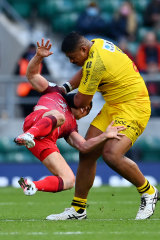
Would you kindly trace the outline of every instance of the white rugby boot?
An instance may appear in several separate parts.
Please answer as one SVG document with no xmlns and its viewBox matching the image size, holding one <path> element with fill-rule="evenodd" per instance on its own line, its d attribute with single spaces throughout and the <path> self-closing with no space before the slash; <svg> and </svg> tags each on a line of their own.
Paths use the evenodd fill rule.
<svg viewBox="0 0 160 240">
<path fill-rule="evenodd" d="M 14 139 L 14 142 L 18 145 L 23 145 L 27 147 L 28 148 L 33 148 L 35 145 L 34 136 L 32 134 L 28 133 L 23 133 L 25 134 L 22 134 L 18 136 Z"/>
<path fill-rule="evenodd" d="M 151 216 L 153 215 L 156 205 L 157 201 L 160 200 L 160 194 L 157 188 L 154 187 L 155 191 L 154 193 L 150 195 L 146 193 L 142 194 L 141 199 L 141 203 L 137 214 L 135 220 L 142 220 L 147 219 Z"/>
<path fill-rule="evenodd" d="M 84 213 L 79 213 L 75 211 L 74 207 L 70 207 L 72 208 L 66 208 L 65 211 L 59 214 L 53 214 L 46 217 L 47 220 L 51 220 L 55 221 L 62 220 L 80 220 L 85 219 L 87 218 L 86 211 L 85 209 L 83 212 Z"/>
<path fill-rule="evenodd" d="M 18 182 L 21 187 L 22 188 L 25 195 L 29 196 L 34 195 L 37 191 L 37 189 L 35 185 L 32 181 L 28 179 L 24 179 L 22 176 Z"/>
</svg>

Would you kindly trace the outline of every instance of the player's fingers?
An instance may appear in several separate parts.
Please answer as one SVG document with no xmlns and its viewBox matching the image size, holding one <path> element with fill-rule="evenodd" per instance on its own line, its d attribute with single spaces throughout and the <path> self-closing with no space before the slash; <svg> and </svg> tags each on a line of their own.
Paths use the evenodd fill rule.
<svg viewBox="0 0 160 240">
<path fill-rule="evenodd" d="M 53 53 L 54 52 L 50 52 L 49 55 L 52 55 Z"/>
<path fill-rule="evenodd" d="M 50 50 L 52 46 L 52 44 L 49 44 L 48 48 L 46 49 Z"/>
<path fill-rule="evenodd" d="M 117 136 L 125 136 L 125 134 L 119 133 L 117 133 Z"/>
<path fill-rule="evenodd" d="M 48 47 L 48 45 L 50 41 L 49 39 L 48 39 L 45 45 L 45 47 Z"/>
<path fill-rule="evenodd" d="M 124 126 L 117 126 L 117 130 L 122 129 L 126 129 L 126 127 Z"/>
<path fill-rule="evenodd" d="M 41 45 L 42 46 L 44 46 L 44 38 L 42 38 Z"/>
<path fill-rule="evenodd" d="M 122 125 L 120 126 L 115 126 L 118 128 L 116 129 L 121 128 L 123 127 L 124 128 L 126 127 Z"/>
<path fill-rule="evenodd" d="M 37 46 L 40 47 L 40 45 L 38 41 L 37 42 Z"/>
<path fill-rule="evenodd" d="M 122 126 L 117 128 L 118 131 L 122 131 L 126 129 L 127 128 Z"/>
<path fill-rule="evenodd" d="M 117 135 L 115 138 L 119 140 L 121 139 L 121 137 Z"/>
<path fill-rule="evenodd" d="M 113 126 L 114 122 L 113 120 L 109 125 L 108 127 L 109 127 Z"/>
</svg>

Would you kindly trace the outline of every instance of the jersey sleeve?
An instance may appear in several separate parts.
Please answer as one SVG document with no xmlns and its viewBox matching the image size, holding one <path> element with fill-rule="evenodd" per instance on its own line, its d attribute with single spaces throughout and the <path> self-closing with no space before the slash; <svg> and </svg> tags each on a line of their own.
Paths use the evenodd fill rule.
<svg viewBox="0 0 160 240">
<path fill-rule="evenodd" d="M 75 131 L 78 132 L 78 125 L 76 123 L 74 127 L 72 127 L 72 128 L 69 132 L 64 138 L 66 140 L 66 142 L 71 133 Z"/>
<path fill-rule="evenodd" d="M 54 83 L 49 82 L 49 84 L 46 90 L 41 93 L 43 95 L 49 93 L 57 92 L 63 95 L 62 91 L 60 90 L 58 86 Z"/>
<path fill-rule="evenodd" d="M 94 95 L 97 90 L 99 84 L 102 79 L 106 69 L 98 53 L 96 50 L 90 54 L 89 57 L 85 63 L 83 67 L 83 73 L 82 77 L 78 90 L 80 93 L 88 95 Z"/>
</svg>

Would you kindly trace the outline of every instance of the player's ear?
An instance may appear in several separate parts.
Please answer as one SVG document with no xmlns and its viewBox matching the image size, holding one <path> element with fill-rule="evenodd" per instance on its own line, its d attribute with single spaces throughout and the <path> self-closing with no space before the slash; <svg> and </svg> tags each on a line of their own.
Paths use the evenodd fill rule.
<svg viewBox="0 0 160 240">
<path fill-rule="evenodd" d="M 87 49 L 88 48 L 84 45 L 83 44 L 80 48 L 81 51 L 85 53 Z"/>
<path fill-rule="evenodd" d="M 85 107 L 86 109 L 85 108 L 86 112 L 86 116 L 87 115 L 89 114 L 92 107 L 92 103 L 91 101 L 90 105 L 89 105 Z"/>
<path fill-rule="evenodd" d="M 87 106 L 83 108 L 80 109 L 82 109 L 81 114 L 82 112 L 83 117 L 87 115 L 88 115 L 89 111 L 88 110 L 88 106 Z"/>
</svg>

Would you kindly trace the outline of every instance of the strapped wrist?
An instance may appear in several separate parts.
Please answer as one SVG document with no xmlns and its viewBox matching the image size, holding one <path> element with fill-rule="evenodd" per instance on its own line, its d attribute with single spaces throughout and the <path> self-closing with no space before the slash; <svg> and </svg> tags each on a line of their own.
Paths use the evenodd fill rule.
<svg viewBox="0 0 160 240">
<path fill-rule="evenodd" d="M 72 87 L 70 83 L 68 82 L 67 82 L 62 85 L 64 86 L 62 86 L 66 94 L 70 92 L 71 90 L 72 92 Z"/>
</svg>

